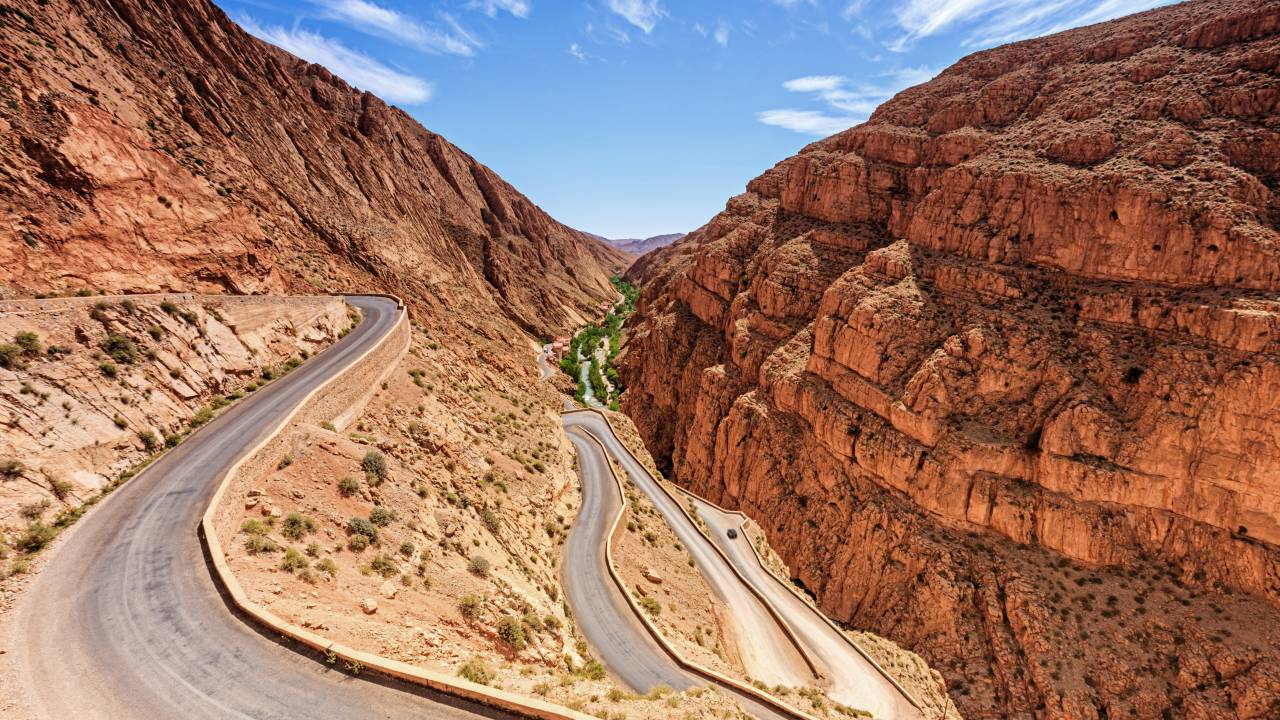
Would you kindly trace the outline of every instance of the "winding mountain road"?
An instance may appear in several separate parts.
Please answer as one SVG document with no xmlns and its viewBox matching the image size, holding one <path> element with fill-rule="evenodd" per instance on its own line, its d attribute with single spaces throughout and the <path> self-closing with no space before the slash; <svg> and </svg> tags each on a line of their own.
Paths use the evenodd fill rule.
<svg viewBox="0 0 1280 720">
<path fill-rule="evenodd" d="M 399 315 L 394 300 L 354 295 L 347 300 L 362 310 L 365 320 L 345 338 L 289 374 L 242 401 L 117 490 L 66 533 L 19 604 L 9 651 L 15 653 L 21 705 L 40 718 L 165 718 L 346 719 L 423 717 L 438 718 L 509 718 L 511 714 L 370 674 L 354 679 L 260 632 L 233 613 L 213 580 L 196 528 L 220 477 L 239 456 L 253 446 L 312 389 L 346 367 L 393 328 Z"/>
<path fill-rule="evenodd" d="M 713 592 L 728 604 L 733 618 L 747 642 L 742 647 L 744 663 L 754 675 L 751 653 L 758 667 L 763 658 L 772 676 L 760 677 L 767 682 L 795 686 L 821 684 L 833 698 L 852 707 L 873 712 L 876 718 L 915 720 L 922 717 L 920 711 L 832 626 L 815 611 L 788 591 L 762 567 L 740 531 L 738 541 L 729 541 L 726 531 L 731 527 L 740 529 L 741 519 L 703 502 L 694 503 L 713 540 L 703 535 L 641 464 L 629 452 L 600 413 L 584 411 L 564 414 L 564 424 L 571 434 L 589 434 L 600 442 L 586 448 L 598 455 L 601 447 L 620 464 L 637 488 L 649 498 L 697 563 Z M 817 684 L 802 659 L 751 590 L 759 592 L 793 631 L 801 644 L 818 665 L 823 677 Z M 601 484 L 591 480 L 595 465 L 584 459 L 582 473 L 585 487 Z M 583 458 L 583 442 L 573 442 Z"/>
<path fill-rule="evenodd" d="M 815 609 L 795 595 L 762 566 L 742 526 L 742 517 L 695 498 L 691 500 L 697 513 L 706 523 L 711 538 L 742 576 L 772 604 L 787 621 L 802 642 L 823 666 L 828 695 L 837 701 L 871 712 L 878 718 L 900 718 L 904 720 L 922 718 L 920 711 L 858 651 L 840 631 L 830 625 Z M 727 532 L 731 528 L 738 531 L 737 539 L 729 539 Z"/>
<path fill-rule="evenodd" d="M 710 684 L 707 680 L 683 669 L 663 651 L 642 626 L 608 573 L 605 554 L 605 541 L 623 501 L 600 444 L 582 429 L 573 427 L 571 419 L 579 416 L 567 413 L 564 417 L 568 437 L 578 453 L 583 489 L 583 503 L 567 542 L 561 566 L 564 590 L 578 626 L 595 652 L 613 674 L 634 690 L 643 693 L 661 683 L 677 689 Z M 716 685 L 733 696 L 744 710 L 760 720 L 793 720 L 786 715 L 727 685 Z"/>
<path fill-rule="evenodd" d="M 637 473 L 619 453 L 620 444 L 601 416 L 595 413 L 584 412 L 565 415 L 564 422 L 568 428 L 594 435 L 612 456 L 621 463 L 633 483 L 646 494 L 694 560 L 711 590 L 725 605 L 745 668 L 751 676 L 771 686 L 779 684 L 795 687 L 815 684 L 815 679 L 793 642 L 786 635 L 764 605 L 745 587 L 732 569 L 673 501 L 656 487 L 656 481 L 646 472 Z"/>
</svg>

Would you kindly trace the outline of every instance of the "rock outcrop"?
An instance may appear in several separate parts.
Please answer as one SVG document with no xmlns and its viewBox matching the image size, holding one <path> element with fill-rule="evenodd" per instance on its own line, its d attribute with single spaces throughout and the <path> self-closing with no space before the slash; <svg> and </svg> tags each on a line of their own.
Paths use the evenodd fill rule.
<svg viewBox="0 0 1280 720">
<path fill-rule="evenodd" d="M 0 297 L 65 292 L 69 290 L 278 292 L 362 288 L 396 291 L 424 309 L 455 309 L 461 303 L 482 313 L 504 314 L 525 330 L 546 335 L 577 324 L 613 293 L 606 278 L 629 260 L 623 253 L 555 221 L 488 169 L 405 114 L 327 72 L 251 37 L 206 0 L 13 0 L 0 13 L 0 168 L 5 192 L 0 214 Z"/>
<path fill-rule="evenodd" d="M 756 179 L 703 229 L 638 261 L 630 274 L 647 284 L 620 368 L 628 391 L 624 404 L 660 464 L 689 488 L 756 518 L 801 582 L 832 615 L 904 643 L 940 667 L 967 717 L 1274 717 L 1280 710 L 1280 128 L 1280 6 L 1257 0 L 1212 0 L 1175 6 L 971 55 L 927 83 L 901 92 L 860 126 L 809 146 Z"/>
</svg>

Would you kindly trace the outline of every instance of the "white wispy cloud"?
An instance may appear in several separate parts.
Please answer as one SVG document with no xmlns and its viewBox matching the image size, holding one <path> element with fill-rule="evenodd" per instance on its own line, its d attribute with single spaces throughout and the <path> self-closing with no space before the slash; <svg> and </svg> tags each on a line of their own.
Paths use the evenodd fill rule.
<svg viewBox="0 0 1280 720">
<path fill-rule="evenodd" d="M 813 136 L 824 137 L 838 133 L 856 124 L 856 120 L 845 117 L 839 117 L 816 111 L 788 109 L 778 109 L 760 112 L 757 117 L 762 123 Z"/>
<path fill-rule="evenodd" d="M 905 0 L 895 9 L 894 18 L 902 33 L 887 46 L 893 51 L 905 51 L 920 39 L 963 28 L 967 29 L 961 42 L 965 47 L 985 47 L 1048 34 L 1074 27 L 1100 22 L 1169 3 L 1174 0 Z"/>
<path fill-rule="evenodd" d="M 312 0 L 321 8 L 323 17 L 329 20 L 344 23 L 363 33 L 377 36 L 408 45 L 427 52 L 472 56 L 480 43 L 462 29 L 458 23 L 449 18 L 452 32 L 442 30 L 418 21 L 398 11 L 364 0 Z"/>
<path fill-rule="evenodd" d="M 926 66 L 901 68 L 876 76 L 876 83 L 861 82 L 855 83 L 841 75 L 815 75 L 796 78 L 783 82 L 783 88 L 791 92 L 808 94 L 826 106 L 821 110 L 781 109 L 769 110 L 758 114 L 758 119 L 765 124 L 781 127 L 797 132 L 824 137 L 846 129 L 862 122 L 881 104 L 903 88 L 923 82 L 933 77 L 937 71 Z"/>
<path fill-rule="evenodd" d="M 847 3 L 841 13 L 842 17 L 846 20 L 851 21 L 859 17 L 867 4 L 867 0 L 853 0 Z"/>
<path fill-rule="evenodd" d="M 568 49 L 568 53 L 580 62 L 585 62 L 588 60 L 589 56 L 578 43 L 572 43 Z"/>
<path fill-rule="evenodd" d="M 505 11 L 519 18 L 527 18 L 531 10 L 531 3 L 526 0 L 471 0 L 468 6 L 479 10 L 490 17 L 494 17 L 500 11 Z"/>
<path fill-rule="evenodd" d="M 824 75 L 822 76 L 807 76 L 793 79 L 783 83 L 783 87 L 789 91 L 796 92 L 811 92 L 832 91 L 847 81 L 845 77 L 837 75 Z"/>
<path fill-rule="evenodd" d="M 720 20 L 717 24 L 713 37 L 716 43 L 723 47 L 727 47 L 730 39 L 731 28 L 727 22 Z"/>
<path fill-rule="evenodd" d="M 649 35 L 662 17 L 666 16 L 666 12 L 663 8 L 659 0 L 608 0 L 608 7 L 611 11 L 624 18 L 627 22 Z"/>
<path fill-rule="evenodd" d="M 364 54 L 346 47 L 340 41 L 312 32 L 297 28 L 287 29 L 281 26 L 262 26 L 250 17 L 241 17 L 236 20 L 246 31 L 303 59 L 323 66 L 353 85 L 391 102 L 413 105 L 428 102 L 432 93 L 431 84 L 419 77 L 393 69 Z"/>
</svg>

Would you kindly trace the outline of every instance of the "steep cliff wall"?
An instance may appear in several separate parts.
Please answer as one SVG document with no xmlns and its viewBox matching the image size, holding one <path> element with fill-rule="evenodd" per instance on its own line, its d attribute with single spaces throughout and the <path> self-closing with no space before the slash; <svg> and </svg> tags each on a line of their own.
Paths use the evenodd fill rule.
<svg viewBox="0 0 1280 720">
<path fill-rule="evenodd" d="M 78 289 L 276 292 L 359 287 L 392 290 L 428 308 L 466 307 L 505 315 L 525 329 L 543 334 L 574 325 L 601 300 L 612 297 L 607 274 L 626 265 L 626 255 L 551 219 L 497 175 L 405 114 L 325 71 L 253 38 L 205 0 L 13 0 L 0 13 L 0 170 L 5 192 L 0 209 L 0 295 L 55 293 Z"/>
<path fill-rule="evenodd" d="M 1280 7 L 1243 0 L 1189 3 L 973 55 L 882 106 L 866 124 L 809 146 L 755 180 L 702 230 L 637 262 L 630 273 L 647 284 L 622 370 L 630 396 L 625 404 L 654 454 L 682 484 L 756 517 L 801 580 L 832 614 L 906 643 L 940 666 L 970 716 L 1153 717 L 1265 717 L 1280 711 L 1280 306 L 1280 81 Z"/>
</svg>

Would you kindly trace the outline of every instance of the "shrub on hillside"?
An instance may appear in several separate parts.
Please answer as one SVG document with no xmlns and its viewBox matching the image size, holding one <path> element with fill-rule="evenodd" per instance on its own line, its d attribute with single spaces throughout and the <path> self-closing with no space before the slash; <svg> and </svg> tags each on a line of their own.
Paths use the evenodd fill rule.
<svg viewBox="0 0 1280 720">
<path fill-rule="evenodd" d="M 14 343 L 20 347 L 24 355 L 28 357 L 38 357 L 43 350 L 42 344 L 39 337 L 36 333 L 28 331 L 23 331 L 16 334 L 14 338 Z"/>
<path fill-rule="evenodd" d="M 245 541 L 245 549 L 251 555 L 257 555 L 263 553 L 272 553 L 277 551 L 281 548 L 273 540 L 263 535 L 250 534 Z"/>
<path fill-rule="evenodd" d="M 131 364 L 137 360 L 138 352 L 134 342 L 130 337 L 113 333 L 108 335 L 101 344 L 101 348 L 116 362 L 124 364 Z"/>
<path fill-rule="evenodd" d="M 281 528 L 281 534 L 285 537 L 291 540 L 298 541 L 303 539 L 307 535 L 315 532 L 317 527 L 315 521 L 311 518 L 298 512 L 293 512 L 287 516 Z"/>
<path fill-rule="evenodd" d="M 292 573 L 307 568 L 309 563 L 305 556 L 295 548 L 291 547 L 286 550 L 280 565 L 280 569 Z"/>
<path fill-rule="evenodd" d="M 53 528 L 37 521 L 28 526 L 24 532 L 13 540 L 13 545 L 19 550 L 29 553 L 37 552 L 54 539 L 57 531 Z"/>
<path fill-rule="evenodd" d="M 491 564 L 489 560 L 481 556 L 476 555 L 469 558 L 468 568 L 471 572 L 481 577 L 488 577 L 491 571 Z"/>
<path fill-rule="evenodd" d="M 361 466 L 370 480 L 370 484 L 375 486 L 385 480 L 387 473 L 386 457 L 379 450 L 371 450 L 366 453 L 361 462 Z"/>
<path fill-rule="evenodd" d="M 479 615 L 482 609 L 483 602 L 479 595 L 471 594 L 467 594 L 462 597 L 459 602 L 459 610 L 463 617 L 472 620 L 476 619 Z"/>
<path fill-rule="evenodd" d="M 379 505 L 375 505 L 370 512 L 369 519 L 373 524 L 380 527 L 384 527 L 390 524 L 394 519 L 394 514 L 389 510 L 383 506 Z"/>
<path fill-rule="evenodd" d="M 138 431 L 138 436 L 144 447 L 149 452 L 153 452 L 160 446 L 160 441 L 155 432 L 149 429 Z"/>
<path fill-rule="evenodd" d="M 338 482 L 338 491 L 342 497 L 349 497 L 355 494 L 359 489 L 359 482 L 356 478 L 349 476 L 341 478 Z"/>
<path fill-rule="evenodd" d="M 505 615 L 499 619 L 496 628 L 496 632 L 511 648 L 517 651 L 522 650 L 527 644 L 527 640 L 522 623 L 517 619 L 509 615 Z"/>
<path fill-rule="evenodd" d="M 641 597 L 638 602 L 642 608 L 651 615 L 656 616 L 660 614 L 661 610 L 661 605 L 657 600 L 651 597 Z"/>
<path fill-rule="evenodd" d="M 23 351 L 21 347 L 15 344 L 9 343 L 2 343 L 0 346 L 0 368 L 17 370 L 25 368 L 26 364 L 22 359 Z"/>
<path fill-rule="evenodd" d="M 465 679 L 483 685 L 491 682 L 494 675 L 492 670 L 478 657 L 473 656 L 464 663 L 459 669 L 459 675 Z"/>
<path fill-rule="evenodd" d="M 480 510 L 480 518 L 487 529 L 492 533 L 496 534 L 500 527 L 500 518 L 494 511 L 487 507 Z"/>
<path fill-rule="evenodd" d="M 378 531 L 374 524 L 365 518 L 357 517 L 353 517 L 349 519 L 347 529 L 349 534 L 353 535 L 360 535 L 365 537 L 369 544 L 377 544 L 379 536 Z"/>
<path fill-rule="evenodd" d="M 370 561 L 370 568 L 384 578 L 389 578 L 399 573 L 399 568 L 395 561 L 388 555 L 384 553 L 379 553 Z"/>
</svg>

